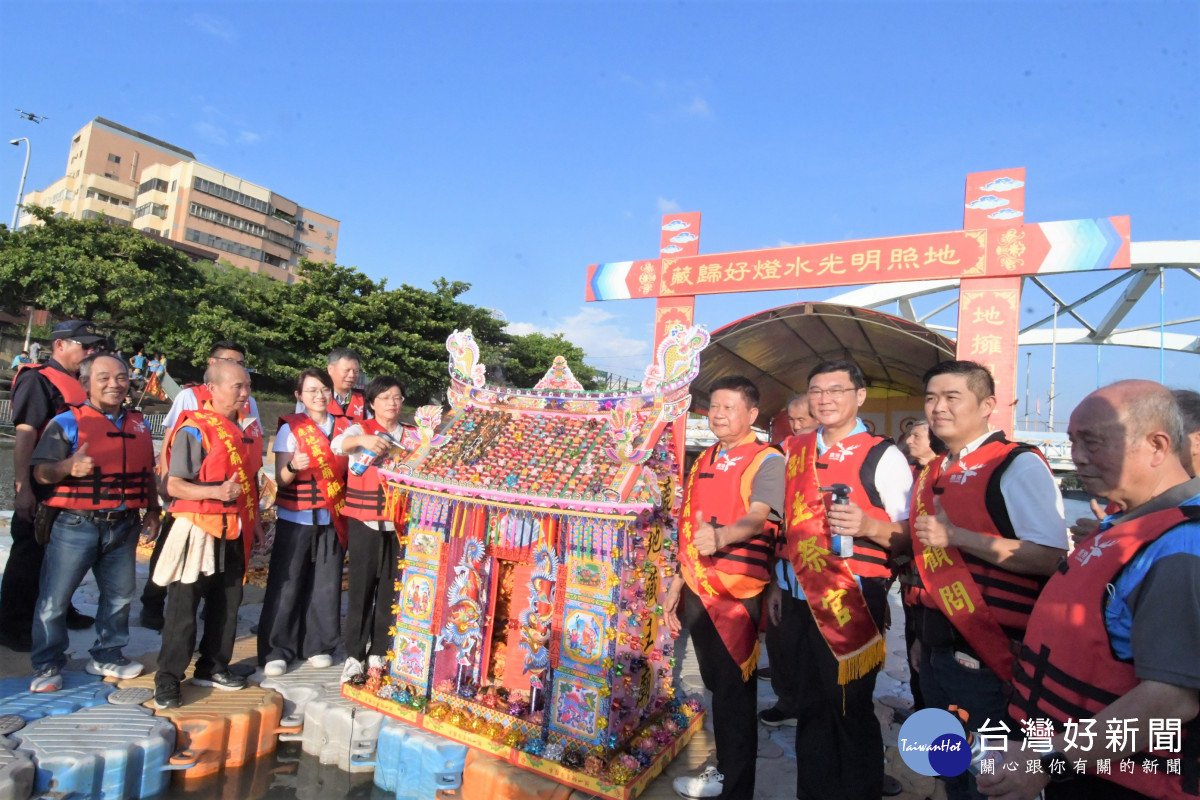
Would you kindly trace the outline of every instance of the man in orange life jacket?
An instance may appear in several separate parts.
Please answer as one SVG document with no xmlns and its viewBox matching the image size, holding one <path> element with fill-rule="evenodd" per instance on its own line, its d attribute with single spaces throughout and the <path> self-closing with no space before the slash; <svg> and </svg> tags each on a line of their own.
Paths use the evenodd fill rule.
<svg viewBox="0 0 1200 800">
<path fill-rule="evenodd" d="M 769 580 L 769 560 L 773 551 L 773 538 L 766 528 L 769 519 L 777 519 L 782 505 L 784 459 L 776 446 L 760 443 L 751 427 L 758 414 L 759 392 L 752 382 L 737 375 L 716 381 L 710 388 L 709 427 L 719 441 L 698 457 L 687 480 L 679 526 L 680 566 L 664 601 L 664 622 L 673 635 L 681 631 L 681 619 L 688 626 L 705 686 L 711 693 L 717 768 L 708 767 L 701 775 L 676 778 L 674 788 L 679 795 L 692 798 L 717 797 L 749 800 L 753 797 L 757 738 L 756 711 L 757 683 L 752 677 L 758 658 L 758 626 L 763 588 Z"/>
<path fill-rule="evenodd" d="M 180 705 L 180 684 L 195 648 L 196 614 L 200 601 L 204 600 L 204 633 L 199 646 L 199 658 L 193 671 L 192 684 L 233 691 L 245 687 L 245 678 L 229 670 L 246 562 L 253 539 L 260 536 L 257 475 L 262 463 L 262 445 L 257 422 L 241 413 L 250 392 L 250 377 L 245 368 L 231 361 L 218 360 L 207 368 L 205 379 L 211 397 L 204 408 L 183 413 L 163 448 L 169 469 L 167 485 L 175 521 L 152 577 L 157 584 L 168 586 L 167 612 L 156 680 L 155 705 L 161 709 Z"/>
<path fill-rule="evenodd" d="M 32 623 L 44 548 L 35 539 L 34 520 L 39 500 L 30 473 L 31 458 L 42 432 L 52 418 L 72 405 L 83 404 L 87 398 L 76 377 L 80 363 L 89 352 L 103 349 L 106 341 L 91 322 L 70 320 L 56 325 L 51 334 L 53 353 L 45 364 L 32 364 L 21 369 L 12 383 L 13 420 L 16 430 L 13 452 L 16 497 L 11 529 L 12 545 L 0 588 L 0 644 L 15 650 L 30 650 Z M 68 628 L 77 629 L 89 627 L 94 620 L 79 613 L 72 607 L 68 613 Z"/>
<path fill-rule="evenodd" d="M 925 411 L 932 432 L 946 444 L 948 454 L 931 462 L 919 475 L 913 497 L 912 537 L 913 555 L 923 588 L 922 605 L 913 615 L 920 645 L 920 686 L 927 706 L 945 709 L 954 704 L 966 713 L 968 732 L 1004 717 L 1013 657 L 1013 641 L 1021 639 L 1039 591 L 1067 549 L 1068 539 L 1061 495 L 1046 462 L 1035 449 L 1007 441 L 1001 431 L 989 431 L 989 418 L 996 405 L 992 375 L 982 365 L 968 361 L 946 361 L 927 371 Z M 972 775 L 965 773 L 947 782 L 950 797 L 979 797 Z"/>
<path fill-rule="evenodd" d="M 333 384 L 334 396 L 328 413 L 346 417 L 353 422 L 360 422 L 366 417 L 363 393 L 355 388 L 361 373 L 361 359 L 356 351 L 347 347 L 342 347 L 331 350 L 327 359 L 327 371 Z M 295 413 L 303 413 L 304 409 L 303 403 L 297 401 Z"/>
<path fill-rule="evenodd" d="M 1189 477 L 1181 458 L 1187 440 L 1176 402 L 1166 388 L 1150 381 L 1122 381 L 1091 393 L 1072 413 L 1068 430 L 1077 472 L 1087 492 L 1116 502 L 1127 511 L 1107 517 L 1096 532 L 1065 558 L 1038 598 L 1014 670 L 1014 691 L 1008 713 L 1024 727 L 1030 718 L 1051 720 L 1053 734 L 1040 754 L 1023 753 L 1010 741 L 1006 760 L 1040 759 L 1041 771 L 995 769 L 995 774 L 979 776 L 979 789 L 986 795 L 1012 800 L 1032 798 L 1044 789 L 1046 798 L 1200 798 L 1200 555 L 1200 479 Z"/>
<path fill-rule="evenodd" d="M 58 512 L 45 550 L 34 620 L 32 661 L 35 672 L 30 691 L 54 691 L 60 688 L 69 642 L 65 617 L 70 598 L 89 569 L 95 572 L 100 593 L 96 624 L 97 637 L 86 670 L 91 674 L 130 679 L 141 673 L 142 665 L 124 658 L 121 650 L 128 642 L 128 617 L 135 584 L 136 547 L 139 529 L 154 537 L 158 534 L 160 506 L 155 484 L 153 444 L 148 426 L 139 411 L 121 409 L 129 389 L 129 369 L 122 359 L 96 352 L 80 363 L 80 380 L 89 400 L 56 416 L 46 428 L 32 457 L 34 479 L 53 490 L 43 505 Z"/>
<path fill-rule="evenodd" d="M 807 382 L 811 409 L 820 426 L 816 431 L 792 438 L 787 445 L 784 550 L 768 595 L 768 613 L 780 619 L 781 637 L 791 648 L 783 663 L 795 666 L 795 692 L 788 706 L 765 710 L 760 718 L 791 716 L 797 719 L 796 750 L 804 755 L 797 771 L 797 797 L 877 800 L 884 790 L 883 742 L 872 699 L 875 678 L 887 652 L 883 639 L 890 552 L 906 535 L 912 477 L 903 455 L 890 440 L 871 434 L 857 414 L 867 395 L 863 373 L 852 361 L 826 361 L 814 367 Z M 849 504 L 831 504 L 828 489 L 838 483 L 850 487 Z"/>
<path fill-rule="evenodd" d="M 163 423 L 164 431 L 169 435 L 181 415 L 185 412 L 202 408 L 212 397 L 205 383 L 185 387 L 177 394 Z M 166 589 L 147 578 L 141 597 L 142 609 L 140 622 L 143 627 L 161 631 L 164 623 L 164 609 L 166 598 Z M 219 361 L 226 361 L 244 367 L 246 362 L 245 348 L 232 340 L 220 340 L 211 345 L 207 366 Z M 158 540 L 150 558 L 149 571 L 152 575 L 174 519 L 169 513 L 163 524 L 163 536 Z M 242 409 L 242 413 L 258 421 L 259 417 L 256 401 L 251 395 Z M 168 464 L 162 463 L 160 467 L 160 475 L 165 483 Z"/>
</svg>

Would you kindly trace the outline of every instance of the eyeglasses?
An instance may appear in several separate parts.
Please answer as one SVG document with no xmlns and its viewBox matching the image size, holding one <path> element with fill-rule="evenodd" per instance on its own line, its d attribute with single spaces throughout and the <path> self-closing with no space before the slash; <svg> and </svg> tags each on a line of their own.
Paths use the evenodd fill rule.
<svg viewBox="0 0 1200 800">
<path fill-rule="evenodd" d="M 330 389 L 323 387 L 311 388 L 303 390 L 300 394 L 307 396 L 319 396 L 321 395 L 332 396 L 333 393 Z"/>
<path fill-rule="evenodd" d="M 245 359 L 241 359 L 226 357 L 215 357 L 214 355 L 213 360 L 222 360 L 229 361 L 245 368 L 246 364 Z"/>
<path fill-rule="evenodd" d="M 77 340 L 69 339 L 67 341 L 78 345 L 86 351 L 89 352 L 106 349 L 103 342 L 96 342 L 85 344 Z"/>
<path fill-rule="evenodd" d="M 823 397 L 827 396 L 831 399 L 836 401 L 840 400 L 845 393 L 857 391 L 856 387 L 833 387 L 826 389 L 812 388 L 807 391 L 807 396 L 814 400 L 819 400 Z"/>
</svg>

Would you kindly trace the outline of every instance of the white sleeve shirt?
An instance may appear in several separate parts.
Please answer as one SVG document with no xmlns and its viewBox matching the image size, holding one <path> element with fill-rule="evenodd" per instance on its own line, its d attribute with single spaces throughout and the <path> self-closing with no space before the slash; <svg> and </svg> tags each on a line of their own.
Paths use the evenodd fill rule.
<svg viewBox="0 0 1200 800">
<path fill-rule="evenodd" d="M 892 522 L 897 522 L 909 519 L 913 481 L 912 472 L 904 455 L 895 445 L 890 445 L 885 451 L 877 464 L 875 476 L 875 486 L 880 496 L 885 511 Z"/>
<path fill-rule="evenodd" d="M 174 400 L 170 409 L 163 421 L 164 431 L 169 433 L 173 428 L 178 418 L 185 411 L 198 410 L 199 404 L 193 388 L 189 387 L 181 390 Z M 256 402 L 252 396 L 249 400 L 250 411 L 249 416 L 261 421 Z"/>
</svg>

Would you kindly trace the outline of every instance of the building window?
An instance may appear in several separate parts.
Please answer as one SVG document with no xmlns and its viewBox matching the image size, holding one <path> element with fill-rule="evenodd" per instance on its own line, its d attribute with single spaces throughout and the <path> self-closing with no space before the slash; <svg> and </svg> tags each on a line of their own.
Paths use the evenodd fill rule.
<svg viewBox="0 0 1200 800">
<path fill-rule="evenodd" d="M 138 190 L 138 194 L 150 191 L 159 191 L 166 192 L 168 187 L 167 182 L 161 179 L 152 178 L 139 185 Z"/>
<path fill-rule="evenodd" d="M 193 188 L 197 190 L 226 200 L 266 215 L 272 214 L 272 209 L 269 203 L 215 183 L 196 177 L 193 182 Z"/>
<path fill-rule="evenodd" d="M 203 232 L 188 228 L 185 232 L 185 239 L 198 244 L 258 261 L 262 261 L 264 254 L 262 250 L 237 243 Z"/>
<path fill-rule="evenodd" d="M 138 207 L 134 213 L 134 219 L 149 215 L 155 216 L 161 219 L 165 219 L 168 210 L 166 205 L 154 203 L 147 203 Z"/>
<path fill-rule="evenodd" d="M 108 161 L 114 164 L 121 164 L 121 157 L 110 153 L 108 156 Z"/>
</svg>

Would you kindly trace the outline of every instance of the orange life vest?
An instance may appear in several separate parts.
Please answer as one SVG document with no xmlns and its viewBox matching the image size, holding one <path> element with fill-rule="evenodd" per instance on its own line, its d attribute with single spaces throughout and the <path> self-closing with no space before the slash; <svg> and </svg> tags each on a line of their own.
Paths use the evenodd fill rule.
<svg viewBox="0 0 1200 800">
<path fill-rule="evenodd" d="M 866 516 L 885 523 L 891 522 L 875 483 L 876 469 L 883 455 L 892 444 L 891 440 L 864 431 L 844 438 L 817 457 L 816 464 L 821 485 L 826 486 L 841 483 L 851 487 L 850 501 L 861 508 Z M 890 552 L 882 546 L 864 537 L 854 538 L 853 555 L 846 560 L 851 572 L 861 577 L 892 577 L 889 564 Z"/>
<path fill-rule="evenodd" d="M 171 450 L 183 427 L 194 427 L 199 431 L 205 455 L 199 473 L 193 482 L 199 485 L 219 485 L 235 475 L 243 487 L 235 501 L 172 499 L 171 511 L 176 515 L 187 515 L 209 534 L 222 539 L 236 538 L 240 535 L 238 525 L 240 521 L 247 558 L 253 543 L 253 527 L 258 514 L 258 493 L 257 474 L 262 465 L 262 442 L 255 425 L 244 431 L 234 422 L 210 409 L 184 411 L 171 433 L 163 457 L 169 465 Z"/>
<path fill-rule="evenodd" d="M 348 473 L 345 505 L 342 513 L 347 517 L 365 521 L 390 521 L 391 517 L 387 509 L 387 500 L 383 483 L 377 468 L 371 465 L 360 476 L 352 472 Z M 374 435 L 387 431 L 373 418 L 359 423 L 365 435 Z"/>
<path fill-rule="evenodd" d="M 1014 692 L 1008 713 L 1016 720 L 1048 717 L 1061 724 L 1069 720 L 1095 719 L 1102 710 L 1137 686 L 1136 664 L 1115 656 L 1104 619 L 1110 590 L 1119 573 L 1147 547 L 1179 524 L 1200 518 L 1200 507 L 1185 506 L 1152 513 L 1098 532 L 1073 551 L 1050 579 L 1038 599 L 1013 674 Z M 1200 722 L 1194 720 L 1181 726 L 1181 751 L 1173 753 L 1139 752 L 1134 758 L 1140 767 L 1131 774 L 1112 766 L 1111 773 L 1097 776 L 1155 798 L 1195 798 L 1200 796 Z M 1181 759 L 1179 774 L 1170 774 L 1165 761 L 1174 758 Z M 1158 762 L 1156 772 L 1147 772 L 1141 765 L 1146 760 Z M 1136 734 L 1145 745 L 1148 731 L 1140 730 Z"/>
<path fill-rule="evenodd" d="M 340 434 L 350 427 L 350 421 L 344 416 L 330 415 L 334 425 L 329 438 L 306 413 L 296 413 L 279 418 L 280 429 L 286 423 L 297 443 L 296 453 L 306 453 L 311 460 L 310 466 L 298 472 L 288 486 L 279 485 L 276 497 L 277 507 L 293 511 L 300 511 L 324 508 L 330 511 L 332 520 L 345 545 L 346 524 L 342 516 L 345 500 L 348 457 L 334 455 L 331 446 L 331 438 Z"/>
<path fill-rule="evenodd" d="M 77 378 L 48 364 L 24 364 L 19 367 L 13 381 L 13 385 L 27 373 L 36 373 L 50 382 L 59 392 L 63 399 L 62 404 L 53 410 L 55 415 L 61 413 L 71 406 L 87 404 L 87 395 Z"/>
<path fill-rule="evenodd" d="M 97 511 L 114 510 L 123 505 L 130 509 L 147 508 L 155 492 L 153 443 L 149 429 L 141 413 L 134 410 L 125 410 L 119 430 L 107 416 L 89 404 L 70 407 L 78 429 L 78 446 L 88 445 L 88 453 L 95 465 L 92 473 L 83 477 L 68 476 L 53 487 L 53 492 L 44 502 L 47 506 L 82 511 Z"/>
<path fill-rule="evenodd" d="M 348 406 L 344 410 L 336 397 L 332 398 L 329 408 L 329 413 L 339 416 L 343 416 L 349 419 L 353 422 L 361 422 L 365 417 L 365 401 L 362 392 L 352 388 Z"/>
</svg>

